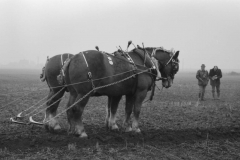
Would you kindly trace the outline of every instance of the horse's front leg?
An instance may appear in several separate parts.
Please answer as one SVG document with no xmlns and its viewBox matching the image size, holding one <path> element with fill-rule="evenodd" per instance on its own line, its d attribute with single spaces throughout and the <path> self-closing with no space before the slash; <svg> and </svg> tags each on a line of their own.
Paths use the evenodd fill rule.
<svg viewBox="0 0 240 160">
<path fill-rule="evenodd" d="M 45 125 L 46 130 L 53 131 L 61 129 L 61 128 L 57 120 L 57 119 L 53 118 L 56 116 L 58 106 L 59 106 L 60 101 L 64 94 L 65 90 L 59 91 L 61 92 L 56 95 L 55 94 L 60 90 L 51 90 L 49 93 L 47 100 L 48 100 L 47 104 L 45 105 L 49 106 L 51 106 L 46 109 L 45 116 L 45 118 L 43 122 L 47 123 Z"/>
<path fill-rule="evenodd" d="M 135 100 L 133 109 L 134 117 L 132 124 L 132 128 L 134 132 L 140 133 L 142 131 L 139 128 L 139 117 L 141 109 L 142 104 L 147 94 L 147 90 L 137 90 L 135 94 Z"/>
<path fill-rule="evenodd" d="M 107 111 L 106 124 L 107 127 L 112 130 L 117 130 L 119 129 L 116 123 L 116 115 L 118 107 L 118 105 L 120 101 L 122 96 L 109 96 L 108 99 L 108 107 Z"/>
<path fill-rule="evenodd" d="M 125 121 L 124 119 L 125 132 L 131 132 L 132 130 L 132 126 L 130 122 L 131 118 L 130 117 L 132 113 L 134 106 L 135 99 L 135 95 L 131 94 L 130 95 L 126 95 L 126 99 L 125 110 Z"/>
<path fill-rule="evenodd" d="M 81 138 L 83 138 L 87 137 L 87 135 L 85 131 L 84 126 L 82 122 L 82 115 L 85 107 L 89 99 L 89 95 L 88 97 L 86 97 L 77 103 L 76 102 L 82 98 L 83 96 L 79 94 L 77 97 L 75 102 L 73 103 L 72 102 L 70 103 L 71 105 L 68 105 L 68 107 L 75 103 L 76 103 L 74 106 L 67 111 L 67 115 L 69 124 L 69 132 L 77 135 Z"/>
</svg>

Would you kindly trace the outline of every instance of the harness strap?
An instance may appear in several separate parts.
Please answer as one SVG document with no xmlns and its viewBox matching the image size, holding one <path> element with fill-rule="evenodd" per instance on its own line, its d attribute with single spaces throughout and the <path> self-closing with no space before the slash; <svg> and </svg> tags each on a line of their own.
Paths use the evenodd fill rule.
<svg viewBox="0 0 240 160">
<path fill-rule="evenodd" d="M 134 68 L 137 69 L 137 67 L 135 63 L 131 57 L 128 52 L 125 52 L 123 53 L 129 62 L 134 65 Z"/>
<path fill-rule="evenodd" d="M 82 53 L 84 59 L 87 66 L 88 68 L 88 63 L 85 56 L 83 52 L 79 52 Z"/>
<path fill-rule="evenodd" d="M 61 61 L 62 67 L 64 63 L 63 62 L 63 54 L 61 54 Z"/>
<path fill-rule="evenodd" d="M 82 55 L 85 61 L 87 67 L 89 71 L 88 74 L 88 78 L 92 85 L 92 88 L 95 89 L 95 86 L 92 79 L 92 74 L 89 68 L 89 66 L 85 56 L 83 52 L 79 52 L 83 54 Z"/>
<path fill-rule="evenodd" d="M 156 48 L 154 49 L 153 50 L 151 54 L 151 58 L 150 58 L 153 65 L 153 67 L 152 68 L 156 70 L 157 70 L 157 77 L 161 77 L 159 70 L 158 63 L 162 64 L 155 58 L 156 52 L 157 50 L 161 50 L 166 51 L 162 48 Z M 165 66 L 170 62 L 173 57 L 173 55 L 169 61 Z"/>
<path fill-rule="evenodd" d="M 166 66 L 170 63 L 173 58 L 174 54 L 173 55 L 165 65 Z"/>
<path fill-rule="evenodd" d="M 130 62 L 134 64 L 135 65 L 134 61 L 133 60 L 128 53 L 129 52 L 125 52 L 126 56 L 126 57 L 129 61 Z"/>
<path fill-rule="evenodd" d="M 150 69 L 151 71 L 152 69 L 157 71 L 157 73 L 156 77 L 160 77 L 160 76 L 157 63 L 158 63 L 158 62 L 154 56 L 155 56 L 156 51 L 158 48 L 154 50 L 153 50 L 151 54 L 151 55 L 150 57 L 147 51 L 145 52 L 147 52 L 147 56 L 148 56 L 152 64 L 152 67 Z"/>
<path fill-rule="evenodd" d="M 63 68 L 66 62 L 69 58 L 69 54 L 68 52 L 68 57 L 64 62 L 63 59 L 63 54 L 61 54 L 61 60 L 62 68 L 61 68 L 63 76 L 65 77 L 64 68 Z"/>
</svg>

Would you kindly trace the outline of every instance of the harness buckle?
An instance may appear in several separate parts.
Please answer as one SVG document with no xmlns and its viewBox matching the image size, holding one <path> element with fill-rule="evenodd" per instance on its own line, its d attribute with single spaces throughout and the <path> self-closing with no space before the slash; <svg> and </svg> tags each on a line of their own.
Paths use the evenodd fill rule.
<svg viewBox="0 0 240 160">
<path fill-rule="evenodd" d="M 91 79 L 92 77 L 92 76 L 91 72 L 88 72 L 88 78 Z"/>
<path fill-rule="evenodd" d="M 93 90 L 95 88 L 95 84 L 94 86 L 92 78 L 92 73 L 90 72 L 88 72 L 88 80 L 91 82 Z"/>
</svg>

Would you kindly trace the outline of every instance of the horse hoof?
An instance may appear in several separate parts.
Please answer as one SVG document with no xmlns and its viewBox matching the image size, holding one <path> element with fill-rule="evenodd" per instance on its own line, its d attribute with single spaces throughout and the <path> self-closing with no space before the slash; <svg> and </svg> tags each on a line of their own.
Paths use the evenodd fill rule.
<svg viewBox="0 0 240 160">
<path fill-rule="evenodd" d="M 84 132 L 78 137 L 83 138 L 88 138 L 88 134 L 87 136 L 86 132 Z"/>
<path fill-rule="evenodd" d="M 62 127 L 58 124 L 52 129 L 56 130 L 60 130 L 61 128 Z"/>
<path fill-rule="evenodd" d="M 52 133 L 54 132 L 54 128 L 52 128 L 52 127 L 48 125 L 44 125 L 46 131 Z"/>
<path fill-rule="evenodd" d="M 53 126 L 55 127 L 48 125 L 43 126 L 45 127 L 46 131 L 51 132 L 57 131 L 61 129 L 61 127 L 58 123 L 57 125 Z"/>
<path fill-rule="evenodd" d="M 118 130 L 119 130 L 119 128 L 115 123 L 111 128 L 111 130 L 115 130 L 113 131 Z"/>
<path fill-rule="evenodd" d="M 133 131 L 136 133 L 141 133 L 141 130 L 138 128 Z"/>
<path fill-rule="evenodd" d="M 126 132 L 131 132 L 132 131 L 132 127 L 127 127 L 125 131 Z"/>
</svg>

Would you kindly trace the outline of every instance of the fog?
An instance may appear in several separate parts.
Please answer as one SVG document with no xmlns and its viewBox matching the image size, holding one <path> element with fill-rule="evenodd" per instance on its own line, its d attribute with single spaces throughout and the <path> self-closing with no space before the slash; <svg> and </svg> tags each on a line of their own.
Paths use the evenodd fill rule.
<svg viewBox="0 0 240 160">
<path fill-rule="evenodd" d="M 0 68 L 38 68 L 44 64 L 47 56 L 53 56 L 57 54 L 68 53 L 76 54 L 81 51 L 93 49 L 97 44 L 101 50 L 111 53 L 116 50 L 116 46 L 120 46 L 125 49 L 129 40 L 132 40 L 134 44 L 140 44 L 143 42 L 145 46 L 154 47 L 163 47 L 167 49 L 174 49 L 180 51 L 180 70 L 198 70 L 203 62 L 206 66 L 206 70 L 216 65 L 224 71 L 239 71 L 240 67 L 239 58 L 240 44 L 240 1 L 234 0 L 202 0 L 198 1 L 184 0 L 174 0 L 170 1 L 164 0 L 94 0 L 13 0 L 0 0 Z M 31 65 L 21 65 L 21 62 L 26 62 Z"/>
</svg>

